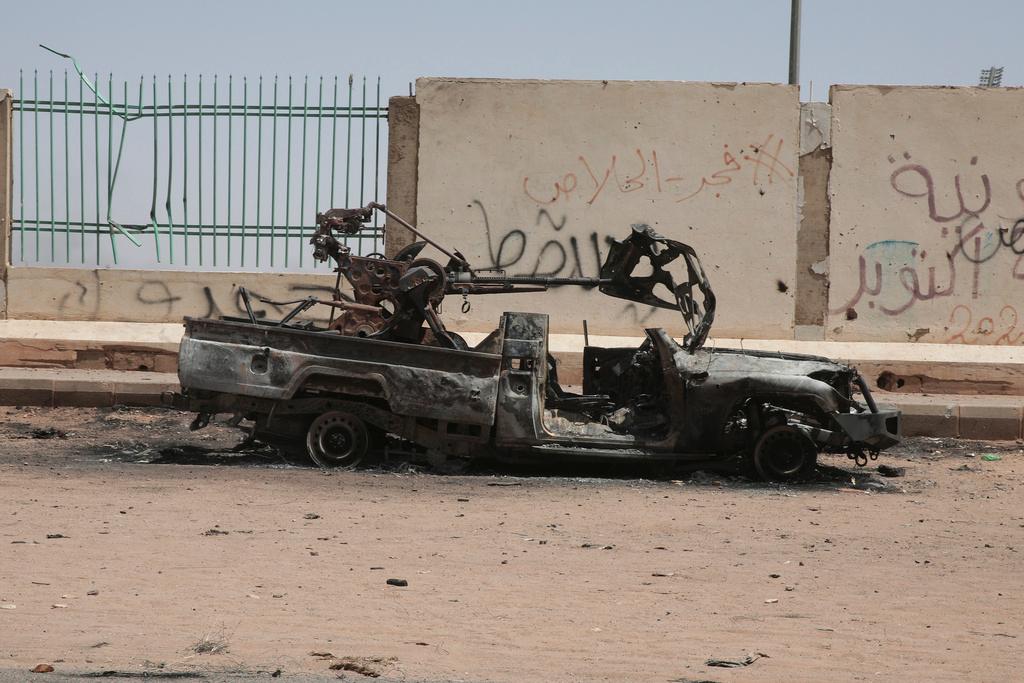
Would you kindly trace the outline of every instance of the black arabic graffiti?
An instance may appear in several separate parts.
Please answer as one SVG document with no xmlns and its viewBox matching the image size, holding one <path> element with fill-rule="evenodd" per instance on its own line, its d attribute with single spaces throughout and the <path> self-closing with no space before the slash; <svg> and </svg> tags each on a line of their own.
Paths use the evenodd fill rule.
<svg viewBox="0 0 1024 683">
<path fill-rule="evenodd" d="M 560 276 L 575 277 L 598 277 L 603 259 L 600 246 L 601 241 L 597 232 L 593 230 L 587 237 L 595 269 L 585 268 L 580 252 L 579 239 L 574 235 L 569 235 L 564 245 L 559 238 L 549 238 L 543 242 L 532 263 L 532 268 L 509 274 L 550 277 Z M 486 209 L 480 200 L 474 199 L 472 203 L 479 209 L 482 219 L 490 262 L 489 267 L 496 270 L 509 271 L 516 266 L 530 266 L 530 258 L 526 257 L 529 240 L 528 232 L 520 228 L 509 229 L 496 244 Z M 545 224 L 556 233 L 561 232 L 567 223 L 567 217 L 563 214 L 560 220 L 556 220 L 547 209 L 538 209 L 535 221 L 535 228 Z M 606 236 L 603 241 L 610 244 L 612 237 Z M 545 263 L 550 256 L 554 261 Z M 571 269 L 565 271 L 571 262 Z"/>
</svg>

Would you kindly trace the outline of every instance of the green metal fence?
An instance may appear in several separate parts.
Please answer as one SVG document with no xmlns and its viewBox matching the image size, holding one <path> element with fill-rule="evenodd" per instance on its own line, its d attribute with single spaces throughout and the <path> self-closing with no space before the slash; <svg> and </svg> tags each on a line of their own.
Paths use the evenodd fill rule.
<svg viewBox="0 0 1024 683">
<path fill-rule="evenodd" d="M 16 264 L 231 269 L 308 270 L 316 267 L 307 244 L 318 211 L 338 206 L 361 206 L 385 196 L 386 106 L 382 106 L 381 83 L 361 78 L 224 77 L 140 78 L 137 82 L 91 79 L 65 71 L 56 83 L 52 72 L 21 74 L 14 106 L 15 176 L 11 258 Z M 348 239 L 356 253 L 382 252 L 382 226 L 375 222 L 373 230 Z"/>
</svg>

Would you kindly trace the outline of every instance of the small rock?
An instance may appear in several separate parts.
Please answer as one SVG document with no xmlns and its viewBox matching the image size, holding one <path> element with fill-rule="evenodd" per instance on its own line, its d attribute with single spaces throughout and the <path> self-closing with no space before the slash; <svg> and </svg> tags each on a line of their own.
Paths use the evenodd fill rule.
<svg viewBox="0 0 1024 683">
<path fill-rule="evenodd" d="M 906 472 L 906 469 L 902 467 L 896 467 L 883 464 L 877 467 L 877 471 L 883 476 L 892 478 L 905 476 Z"/>
<path fill-rule="evenodd" d="M 51 534 L 47 534 L 46 537 L 48 539 L 60 539 L 69 538 L 61 533 L 53 533 Z"/>
<path fill-rule="evenodd" d="M 92 590 L 87 591 L 86 595 L 89 596 L 96 596 L 99 594 L 99 590 L 94 589 Z"/>
<path fill-rule="evenodd" d="M 769 578 L 780 578 L 781 576 L 780 574 L 776 573 L 772 573 L 768 575 L 771 577 Z"/>
<path fill-rule="evenodd" d="M 651 576 L 656 577 L 670 577 L 674 576 L 674 572 L 655 572 L 651 574 Z"/>
<path fill-rule="evenodd" d="M 400 587 L 404 587 L 408 586 L 408 581 L 404 579 L 390 578 L 386 580 L 387 585 Z"/>
<path fill-rule="evenodd" d="M 56 603 L 51 605 L 52 610 L 53 609 L 61 609 L 66 608 L 69 606 L 67 604 L 61 603 Z"/>
<path fill-rule="evenodd" d="M 202 533 L 202 535 L 207 536 L 212 536 L 227 535 L 231 532 L 215 528 L 212 528 Z"/>
<path fill-rule="evenodd" d="M 304 519 L 311 520 L 319 519 L 320 517 L 321 516 L 315 513 L 307 513 L 304 515 Z"/>
<path fill-rule="evenodd" d="M 47 664 L 39 664 L 30 671 L 36 673 L 47 673 L 54 672 L 54 666 Z"/>
<path fill-rule="evenodd" d="M 766 599 L 764 602 L 767 604 L 774 604 L 779 602 L 780 601 L 776 598 L 771 598 L 773 599 Z"/>
</svg>

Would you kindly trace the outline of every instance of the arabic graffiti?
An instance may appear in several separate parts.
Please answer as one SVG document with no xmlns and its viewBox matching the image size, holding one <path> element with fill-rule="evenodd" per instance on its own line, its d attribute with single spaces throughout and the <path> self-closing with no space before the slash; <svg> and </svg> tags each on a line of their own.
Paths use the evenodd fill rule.
<svg viewBox="0 0 1024 683">
<path fill-rule="evenodd" d="M 545 208 L 537 209 L 533 229 L 515 228 L 507 229 L 499 238 L 495 235 L 500 230 L 492 226 L 487 210 L 482 201 L 475 199 L 471 203 L 479 212 L 487 248 L 488 270 L 503 271 L 510 275 L 519 275 L 549 277 L 598 277 L 604 258 L 602 247 L 611 244 L 614 239 L 611 235 L 601 235 L 595 231 L 582 235 L 565 234 L 569 216 L 562 214 L 557 218 Z M 631 302 L 622 306 L 618 317 L 628 319 L 631 324 L 645 324 L 658 312 L 656 307 Z"/>
<path fill-rule="evenodd" d="M 567 216 L 563 214 L 556 220 L 548 210 L 542 208 L 537 211 L 534 228 L 549 228 L 555 235 L 544 240 L 543 234 L 533 244 L 540 242 L 540 247 L 533 252 L 527 249 L 531 246 L 530 235 L 537 235 L 537 231 L 515 228 L 508 229 L 497 241 L 486 208 L 480 200 L 474 199 L 471 204 L 479 210 L 487 247 L 488 269 L 506 271 L 511 275 L 520 275 L 550 277 L 598 277 L 603 259 L 601 245 L 610 243 L 613 238 L 607 235 L 600 237 L 595 230 L 584 237 L 582 246 L 579 236 L 562 234 L 567 222 Z"/>
<path fill-rule="evenodd" d="M 1016 308 L 1011 305 L 1004 305 L 995 316 L 985 315 L 974 321 L 974 311 L 968 305 L 958 304 L 952 310 L 948 319 L 950 335 L 945 343 L 955 343 L 970 344 L 989 343 L 997 345 L 1016 345 L 1024 338 L 1024 332 L 1018 332 L 1019 316 Z"/>
<path fill-rule="evenodd" d="M 132 297 L 127 309 L 120 297 L 105 301 L 104 287 L 97 278 L 67 282 L 67 291 L 55 299 L 57 316 L 85 316 L 91 319 L 113 319 L 111 307 L 118 307 L 118 314 L 123 315 L 137 311 L 140 318 L 147 320 L 157 318 L 178 323 L 184 315 L 200 317 L 239 316 L 247 315 L 239 287 L 235 285 L 212 285 L 198 274 L 194 281 L 167 280 L 154 276 L 129 285 Z M 261 299 L 294 299 L 298 297 L 314 296 L 320 298 L 330 298 L 334 289 L 330 286 L 298 282 L 292 282 L 274 287 L 270 296 L 248 287 L 255 317 L 263 319 L 269 315 L 283 315 L 293 306 L 264 303 Z M 328 314 L 314 308 L 306 316 L 310 318 L 326 320 Z"/>
<path fill-rule="evenodd" d="M 921 232 L 919 225 L 899 231 L 912 232 L 916 240 L 890 239 L 868 243 L 857 257 L 855 290 L 842 304 L 830 310 L 831 314 L 845 314 L 848 320 L 859 318 L 861 304 L 885 316 L 902 316 L 919 303 L 956 297 L 947 322 L 937 326 L 951 331 L 950 341 L 965 343 L 1016 343 L 1023 337 L 1016 333 L 1017 310 L 1007 303 L 994 315 L 983 316 L 973 323 L 973 313 L 967 303 L 987 296 L 1009 296 L 1011 284 L 1024 279 L 1024 221 L 1006 216 L 1007 212 L 1019 216 L 1024 209 L 1024 178 L 995 184 L 988 173 L 980 172 L 965 178 L 959 171 L 946 180 L 938 180 L 932 170 L 904 153 L 904 163 L 895 168 L 889 176 L 889 185 L 899 198 L 915 201 L 926 214 L 926 224 L 934 229 Z M 973 156 L 958 168 L 978 169 L 978 156 Z M 897 161 L 890 155 L 890 165 Z"/>
<path fill-rule="evenodd" d="M 697 196 L 709 188 L 722 188 L 733 183 L 741 172 L 750 170 L 750 182 L 763 196 L 766 192 L 764 185 L 773 185 L 777 181 L 792 181 L 796 173 L 783 159 L 784 139 L 769 133 L 761 142 L 749 143 L 734 153 L 728 144 L 723 145 L 721 166 L 705 174 L 695 173 L 690 177 L 669 172 L 663 165 L 656 149 L 635 148 L 623 156 L 612 154 L 607 162 L 594 163 L 594 159 L 582 154 L 565 171 L 557 173 L 555 179 L 539 180 L 529 175 L 523 175 L 522 191 L 532 201 L 542 207 L 579 200 L 591 206 L 601 198 L 615 193 L 626 194 L 641 191 L 656 195 L 667 194 L 676 202 L 684 202 Z M 719 198 L 722 190 L 716 189 L 714 197 Z"/>
</svg>

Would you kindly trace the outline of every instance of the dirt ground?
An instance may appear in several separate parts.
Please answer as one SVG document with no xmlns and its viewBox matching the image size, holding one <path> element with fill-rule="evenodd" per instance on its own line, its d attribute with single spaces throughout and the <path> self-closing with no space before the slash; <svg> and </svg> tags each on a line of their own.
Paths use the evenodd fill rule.
<svg viewBox="0 0 1024 683">
<path fill-rule="evenodd" d="M 232 453 L 239 432 L 220 426 L 189 434 L 187 416 L 158 410 L 6 409 L 0 431 L 0 668 L 26 671 L 43 662 L 65 672 L 282 672 L 283 678 L 314 673 L 361 681 L 376 673 L 399 681 L 632 681 L 1013 680 L 1019 673 L 1023 651 L 1024 446 L 914 439 L 862 470 L 844 458 L 828 456 L 819 482 L 785 487 L 701 473 L 682 479 L 651 480 L 643 470 L 567 472 L 481 467 L 457 475 L 432 473 L 399 462 L 381 470 L 327 475 L 304 463 L 287 463 L 269 449 Z M 872 469 L 878 462 L 907 468 L 903 478 L 884 478 Z M 708 659 L 742 660 L 750 654 L 753 663 L 736 668 L 708 667 Z M 387 579 L 405 579 L 406 587 L 387 585 Z"/>
</svg>

